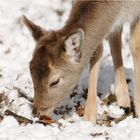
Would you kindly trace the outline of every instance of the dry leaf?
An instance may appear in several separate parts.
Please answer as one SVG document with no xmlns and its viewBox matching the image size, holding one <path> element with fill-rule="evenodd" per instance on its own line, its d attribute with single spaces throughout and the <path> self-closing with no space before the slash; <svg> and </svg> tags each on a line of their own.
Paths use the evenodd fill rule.
<svg viewBox="0 0 140 140">
<path fill-rule="evenodd" d="M 76 112 L 79 116 L 83 116 L 84 114 L 84 112 L 85 108 L 83 106 L 79 105 L 80 106 L 76 106 Z"/>
<path fill-rule="evenodd" d="M 106 105 L 110 105 L 112 103 L 117 101 L 116 98 L 116 96 L 112 94 L 110 94 L 107 98 L 103 99 L 103 103 Z"/>
<path fill-rule="evenodd" d="M 39 118 L 39 119 L 41 122 L 45 122 L 49 124 L 55 123 L 57 122 L 50 117 L 51 116 L 44 115 Z"/>
</svg>

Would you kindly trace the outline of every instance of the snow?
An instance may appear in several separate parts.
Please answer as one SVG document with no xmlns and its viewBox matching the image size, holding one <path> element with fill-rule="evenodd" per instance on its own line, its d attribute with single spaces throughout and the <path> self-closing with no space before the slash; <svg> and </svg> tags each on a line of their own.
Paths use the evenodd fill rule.
<svg viewBox="0 0 140 140">
<path fill-rule="evenodd" d="M 28 97 L 33 98 L 33 88 L 32 81 L 30 75 L 28 66 L 31 59 L 34 48 L 34 42 L 30 34 L 26 28 L 23 24 L 20 17 L 24 14 L 30 18 L 36 23 L 49 30 L 53 29 L 57 29 L 62 27 L 68 17 L 72 2 L 69 0 L 42 0 L 38 1 L 32 0 L 0 0 L 0 43 L 0 93 L 2 93 L 8 98 L 0 104 L 0 112 L 3 114 L 6 109 L 8 109 L 18 114 L 31 119 L 36 120 L 32 116 L 31 112 L 32 108 L 32 103 L 23 97 L 20 97 L 17 89 L 23 90 Z M 56 123 L 51 126 L 45 126 L 42 124 L 36 124 L 36 123 L 25 125 L 19 125 L 15 118 L 11 116 L 5 116 L 0 125 L 0 140 L 60 140 L 93 140 L 91 139 L 100 140 L 117 140 L 121 139 L 126 140 L 140 140 L 140 118 L 133 118 L 131 115 L 118 123 L 112 122 L 110 127 L 103 124 L 98 124 L 94 125 L 91 123 L 82 121 L 82 118 L 76 114 L 74 106 L 80 101 L 82 105 L 85 105 L 85 99 L 81 96 L 83 93 L 83 89 L 87 89 L 88 71 L 88 67 L 87 65 L 80 80 L 78 88 L 75 90 L 79 93 L 75 97 L 70 100 L 66 101 L 67 107 L 72 107 L 71 111 L 65 114 L 65 119 L 59 119 L 59 124 Z M 113 92 L 114 88 L 114 74 L 113 70 L 112 61 L 108 45 L 108 42 L 104 40 L 104 53 L 103 57 L 101 61 L 100 74 L 98 82 L 98 92 L 106 94 Z M 123 40 L 123 55 L 126 73 L 126 77 L 132 79 L 132 80 L 129 84 L 129 90 L 131 95 L 133 95 L 133 68 L 132 58 L 128 48 L 129 44 L 129 24 L 126 24 L 124 28 Z M 112 117 L 117 118 L 123 115 L 124 111 L 117 106 L 116 102 L 108 106 L 104 105 L 98 97 L 98 119 L 102 119 L 103 112 L 107 112 Z M 64 12 L 61 17 L 58 14 L 58 12 Z M 65 112 L 65 106 L 62 110 Z M 57 115 L 54 117 L 59 118 Z M 60 123 L 61 125 L 59 128 Z"/>
</svg>

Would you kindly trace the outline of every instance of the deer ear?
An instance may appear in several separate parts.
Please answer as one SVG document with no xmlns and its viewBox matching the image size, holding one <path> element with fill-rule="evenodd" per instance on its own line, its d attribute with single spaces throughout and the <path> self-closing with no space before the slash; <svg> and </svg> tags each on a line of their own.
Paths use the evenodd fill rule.
<svg viewBox="0 0 140 140">
<path fill-rule="evenodd" d="M 39 26 L 35 24 L 25 16 L 23 14 L 23 21 L 24 23 L 32 34 L 33 37 L 35 41 L 38 41 L 46 32 L 44 29 Z"/>
<path fill-rule="evenodd" d="M 65 46 L 66 54 L 69 56 L 70 60 L 74 61 L 75 62 L 79 62 L 81 57 L 81 49 L 84 38 L 84 31 L 81 29 L 79 29 L 75 31 L 70 34 L 65 40 Z"/>
</svg>

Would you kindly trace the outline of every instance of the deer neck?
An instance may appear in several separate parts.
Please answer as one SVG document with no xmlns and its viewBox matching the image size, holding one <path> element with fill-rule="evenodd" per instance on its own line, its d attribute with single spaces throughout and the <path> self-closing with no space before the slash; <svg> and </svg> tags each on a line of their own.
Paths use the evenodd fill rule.
<svg viewBox="0 0 140 140">
<path fill-rule="evenodd" d="M 73 7 L 71 12 L 70 17 L 66 23 L 65 27 L 62 29 L 64 30 L 68 33 L 75 29 L 80 28 L 84 30 L 84 40 L 82 49 L 82 53 L 81 66 L 83 67 L 89 60 L 98 46 L 102 41 L 103 39 L 107 34 L 110 30 L 115 19 L 118 9 L 114 10 L 113 13 L 110 12 L 113 7 L 109 6 L 105 6 L 105 4 L 104 2 L 86 1 L 78 1 Z"/>
</svg>

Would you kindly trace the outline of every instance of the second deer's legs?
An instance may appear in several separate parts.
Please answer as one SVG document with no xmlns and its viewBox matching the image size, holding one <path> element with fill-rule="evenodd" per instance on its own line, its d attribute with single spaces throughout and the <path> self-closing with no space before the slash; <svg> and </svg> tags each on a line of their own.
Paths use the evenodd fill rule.
<svg viewBox="0 0 140 140">
<path fill-rule="evenodd" d="M 135 109 L 136 115 L 140 116 L 140 20 L 138 20 L 133 27 L 131 35 L 131 50 L 134 62 L 135 72 L 135 90 L 134 99 Z"/>
</svg>

